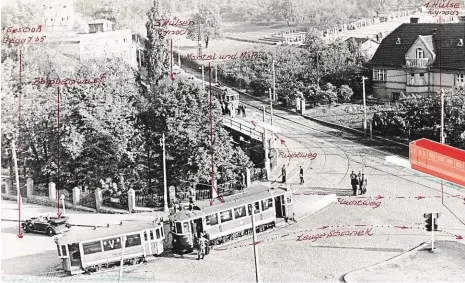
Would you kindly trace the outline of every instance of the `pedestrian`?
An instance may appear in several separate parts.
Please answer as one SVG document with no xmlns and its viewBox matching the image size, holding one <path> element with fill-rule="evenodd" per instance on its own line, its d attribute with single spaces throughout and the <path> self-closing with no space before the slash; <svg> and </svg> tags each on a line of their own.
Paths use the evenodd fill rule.
<svg viewBox="0 0 465 283">
<path fill-rule="evenodd" d="M 246 108 L 243 104 L 242 106 L 242 111 L 243 117 L 246 117 L 246 112 L 245 108 Z"/>
<path fill-rule="evenodd" d="M 299 172 L 300 179 L 300 183 L 301 185 L 304 184 L 304 175 L 303 177 L 304 172 L 302 166 L 300 166 L 300 174 Z"/>
<path fill-rule="evenodd" d="M 206 244 L 207 241 L 204 234 L 202 233 L 198 241 L 199 242 L 198 253 L 198 260 L 202 259 L 203 260 L 205 256 Z"/>
<path fill-rule="evenodd" d="M 282 175 L 281 173 L 282 179 L 282 183 L 286 183 L 286 169 L 285 165 L 283 165 L 282 170 Z"/>
<path fill-rule="evenodd" d="M 243 172 L 241 172 L 241 177 L 242 181 L 241 184 L 241 188 L 242 190 L 246 188 L 246 180 L 245 176 Z"/>
<path fill-rule="evenodd" d="M 365 176 L 363 183 L 363 188 L 362 186 L 363 190 L 362 194 L 366 194 L 367 186 L 367 179 Z"/>
<path fill-rule="evenodd" d="M 356 196 L 357 194 L 357 189 L 358 181 L 357 176 L 354 172 L 353 170 L 351 174 L 350 173 L 351 184 L 353 191 L 353 195 Z"/>
<path fill-rule="evenodd" d="M 359 172 L 358 177 L 358 181 L 360 192 L 360 194 L 363 194 L 363 188 L 364 178 L 364 174 Z"/>
</svg>

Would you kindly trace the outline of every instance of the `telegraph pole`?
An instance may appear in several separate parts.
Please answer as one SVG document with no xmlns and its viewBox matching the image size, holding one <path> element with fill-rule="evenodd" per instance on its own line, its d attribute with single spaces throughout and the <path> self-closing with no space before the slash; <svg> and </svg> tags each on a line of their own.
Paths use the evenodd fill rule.
<svg viewBox="0 0 465 283">
<path fill-rule="evenodd" d="M 271 90 L 269 87 L 269 91 L 270 107 L 271 123 L 272 126 L 273 124 L 273 106 L 272 99 Z"/>
<path fill-rule="evenodd" d="M 270 178 L 270 164 L 268 156 L 268 149 L 267 134 L 267 130 L 264 126 L 263 139 L 263 141 L 265 157 L 265 163 L 266 177 L 268 181 Z M 265 107 L 263 104 L 263 123 L 265 123 L 265 119 L 266 113 Z M 271 94 L 271 91 L 270 92 Z"/>
<path fill-rule="evenodd" d="M 252 207 L 251 215 L 252 219 L 253 238 L 254 255 L 255 263 L 255 267 L 256 283 L 261 282 L 260 279 L 259 263 L 259 259 L 256 235 L 256 230 L 254 218 L 254 211 L 255 207 Z"/>
<path fill-rule="evenodd" d="M 218 72 L 217 74 L 218 67 L 218 63 L 216 59 L 215 62 L 215 82 L 217 85 L 218 81 Z"/>
<path fill-rule="evenodd" d="M 13 133 L 7 133 L 6 136 L 7 139 L 11 141 L 11 145 L 12 157 L 15 169 L 15 177 L 17 192 L 18 196 L 17 197 L 18 204 L 20 207 L 21 203 L 21 198 L 19 180 L 19 175 L 17 162 L 16 149 L 15 142 L 15 138 Z"/>
<path fill-rule="evenodd" d="M 162 140 L 161 138 L 160 143 L 162 144 L 163 154 L 163 168 L 164 186 L 164 212 L 168 212 L 169 210 L 168 206 L 167 193 L 167 187 L 166 168 L 166 160 L 165 141 L 165 136 L 163 132 L 162 136 Z"/>
<path fill-rule="evenodd" d="M 275 100 L 277 99 L 276 94 L 276 82 L 275 65 L 275 61 L 273 56 L 272 62 L 272 66 L 273 82 L 273 99 Z"/>
<path fill-rule="evenodd" d="M 320 51 L 316 51 L 317 53 L 317 85 L 319 85 L 319 78 L 320 80 L 319 75 L 319 55 Z"/>
<path fill-rule="evenodd" d="M 367 126 L 367 119 L 366 102 L 365 84 L 365 80 L 369 78 L 367 78 L 363 76 L 362 78 L 363 84 L 363 97 L 364 115 L 364 119 L 363 123 L 364 133 L 366 136 Z"/>
<path fill-rule="evenodd" d="M 120 265 L 119 278 L 118 282 L 121 282 L 123 274 L 124 257 L 124 253 L 127 239 L 125 235 L 124 237 L 123 235 L 121 244 L 122 246 L 121 258 Z"/>
</svg>

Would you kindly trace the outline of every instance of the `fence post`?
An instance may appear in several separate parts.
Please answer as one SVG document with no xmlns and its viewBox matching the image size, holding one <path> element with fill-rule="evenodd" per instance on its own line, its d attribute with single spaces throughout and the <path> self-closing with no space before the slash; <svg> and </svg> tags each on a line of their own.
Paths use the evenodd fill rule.
<svg viewBox="0 0 465 283">
<path fill-rule="evenodd" d="M 96 209 L 98 213 L 101 208 L 102 204 L 102 195 L 101 188 L 96 188 L 94 194 L 95 192 Z"/>
<path fill-rule="evenodd" d="M 32 178 L 28 178 L 27 181 L 27 192 L 26 196 L 27 198 L 32 197 L 33 193 L 33 180 Z"/>
<path fill-rule="evenodd" d="M 73 203 L 74 205 L 78 205 L 80 201 L 80 199 L 81 189 L 77 187 L 74 187 L 73 190 Z"/>
<path fill-rule="evenodd" d="M 12 183 L 10 178 L 6 178 L 4 179 L 5 189 L 5 193 L 6 195 L 10 195 L 11 193 L 11 191 Z"/>
<path fill-rule="evenodd" d="M 128 190 L 128 209 L 130 213 L 134 212 L 136 206 L 135 201 L 135 190 L 131 188 L 132 189 Z"/>
<path fill-rule="evenodd" d="M 56 200 L 56 189 L 55 184 L 54 182 L 50 182 L 49 185 L 49 199 L 54 200 Z"/>
<path fill-rule="evenodd" d="M 250 187 L 251 183 L 251 175 L 250 168 L 247 168 L 245 169 L 246 173 L 246 184 L 245 184 L 247 188 Z"/>
</svg>

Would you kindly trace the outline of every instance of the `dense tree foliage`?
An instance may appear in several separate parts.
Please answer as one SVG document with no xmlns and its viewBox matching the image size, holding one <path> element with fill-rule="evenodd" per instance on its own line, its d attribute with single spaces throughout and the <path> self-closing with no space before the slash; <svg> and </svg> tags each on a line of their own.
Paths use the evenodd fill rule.
<svg viewBox="0 0 465 283">
<path fill-rule="evenodd" d="M 211 38 L 212 39 L 216 39 L 221 38 L 222 34 L 222 19 L 220 14 L 220 10 L 219 6 L 208 1 L 204 0 L 199 2 L 198 11 L 189 18 L 196 24 L 188 27 L 193 31 L 198 29 L 197 25 L 200 24 L 201 37 L 205 43 L 205 48 L 207 48 Z M 195 40 L 196 33 L 193 32 L 189 35 Z"/>
</svg>

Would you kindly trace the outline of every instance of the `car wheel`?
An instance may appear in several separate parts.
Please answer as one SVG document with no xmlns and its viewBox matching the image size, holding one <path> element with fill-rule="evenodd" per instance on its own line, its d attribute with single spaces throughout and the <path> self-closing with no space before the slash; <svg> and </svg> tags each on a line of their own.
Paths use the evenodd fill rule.
<svg viewBox="0 0 465 283">
<path fill-rule="evenodd" d="M 55 231 L 51 228 L 48 228 L 47 231 L 47 235 L 50 236 L 54 236 L 55 235 Z"/>
<path fill-rule="evenodd" d="M 27 224 L 23 223 L 22 226 L 22 227 L 25 233 L 28 233 L 29 231 Z"/>
</svg>

